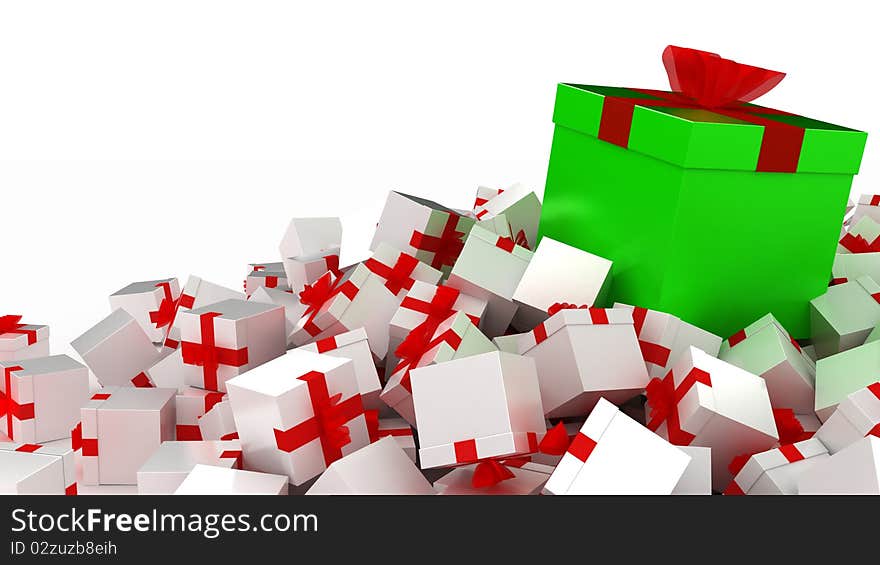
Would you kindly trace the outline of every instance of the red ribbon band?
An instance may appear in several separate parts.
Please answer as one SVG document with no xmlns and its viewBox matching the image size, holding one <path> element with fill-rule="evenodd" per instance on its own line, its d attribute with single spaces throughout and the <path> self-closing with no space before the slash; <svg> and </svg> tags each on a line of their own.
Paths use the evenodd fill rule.
<svg viewBox="0 0 880 565">
<path fill-rule="evenodd" d="M 220 365 L 239 367 L 248 364 L 248 348 L 234 349 L 217 347 L 215 342 L 214 325 L 214 319 L 222 314 L 215 311 L 199 314 L 201 334 L 201 343 L 184 341 L 181 344 L 182 359 L 185 364 L 200 366 L 203 368 L 203 379 L 204 389 L 218 391 L 218 370 Z"/>
</svg>

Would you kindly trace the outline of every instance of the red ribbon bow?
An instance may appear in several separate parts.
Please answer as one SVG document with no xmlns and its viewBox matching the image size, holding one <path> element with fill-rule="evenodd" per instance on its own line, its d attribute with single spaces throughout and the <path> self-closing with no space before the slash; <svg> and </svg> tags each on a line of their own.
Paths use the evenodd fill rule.
<svg viewBox="0 0 880 565">
<path fill-rule="evenodd" d="M 173 299 L 169 282 L 162 282 L 154 285 L 163 289 L 164 296 L 159 305 L 157 310 L 149 312 L 150 321 L 155 325 L 157 329 L 167 326 L 171 326 L 176 316 L 179 302 L 179 297 L 177 300 Z"/>
<path fill-rule="evenodd" d="M 327 272 L 316 280 L 312 285 L 306 284 L 303 289 L 299 294 L 299 298 L 301 303 L 307 306 L 305 314 L 309 314 L 316 311 L 333 295 L 334 287 L 334 278 L 331 272 Z"/>
<path fill-rule="evenodd" d="M 577 305 L 564 302 L 557 302 L 550 306 L 547 311 L 549 316 L 552 316 L 562 310 L 567 309 L 587 309 L 590 307 L 587 305 Z"/>
<path fill-rule="evenodd" d="M 678 387 L 675 386 L 673 372 L 669 371 L 663 379 L 655 378 L 651 379 L 646 388 L 646 394 L 651 410 L 646 426 L 653 431 L 657 430 L 665 420 L 667 426 L 667 437 L 669 442 L 675 445 L 689 445 L 693 440 L 695 436 L 681 428 L 677 407 L 677 403 L 687 394 L 690 389 L 698 383 L 708 386 L 712 386 L 710 373 L 695 367 L 688 372 Z"/>
<path fill-rule="evenodd" d="M 854 235 L 847 232 L 839 242 L 841 246 L 845 248 L 853 254 L 880 252 L 880 236 L 879 236 L 869 243 L 862 235 Z"/>
<path fill-rule="evenodd" d="M 747 65 L 723 58 L 714 53 L 670 45 L 664 50 L 662 58 L 672 89 L 693 100 L 703 108 L 722 108 L 736 102 L 750 102 L 765 94 L 775 87 L 785 77 L 785 73 Z"/>
<path fill-rule="evenodd" d="M 516 477 L 509 467 L 520 467 L 529 460 L 529 456 L 508 459 L 501 461 L 491 459 L 479 461 L 473 473 L 471 483 L 474 488 L 485 488 L 493 486 L 501 482 Z M 537 451 L 548 455 L 561 456 L 567 451 L 570 441 L 565 426 L 561 422 L 546 432 L 538 446 Z"/>
<path fill-rule="evenodd" d="M 401 386 L 411 394 L 410 370 L 417 367 L 420 360 L 433 347 L 445 341 L 449 342 L 453 347 L 457 347 L 460 342 L 460 337 L 449 329 L 437 338 L 432 340 L 436 327 L 432 322 L 427 320 L 412 330 L 394 351 L 400 360 L 393 372 L 397 372 L 405 368 L 406 371 L 401 380 Z"/>
<path fill-rule="evenodd" d="M 36 330 L 31 330 L 21 329 L 25 324 L 19 323 L 22 317 L 21 315 L 5 315 L 0 317 L 0 335 L 7 333 L 23 334 L 27 335 L 28 345 L 34 344 L 37 340 Z"/>
<path fill-rule="evenodd" d="M 708 52 L 668 45 L 663 54 L 663 60 L 673 92 L 634 88 L 630 90 L 643 96 L 605 96 L 598 134 L 599 139 L 626 148 L 629 142 L 634 106 L 692 109 L 705 109 L 714 113 L 764 127 L 756 168 L 760 172 L 796 172 L 805 132 L 803 127 L 772 119 L 768 116 L 791 116 L 787 112 L 746 104 L 774 88 L 785 77 L 784 73 L 738 63 Z"/>
</svg>

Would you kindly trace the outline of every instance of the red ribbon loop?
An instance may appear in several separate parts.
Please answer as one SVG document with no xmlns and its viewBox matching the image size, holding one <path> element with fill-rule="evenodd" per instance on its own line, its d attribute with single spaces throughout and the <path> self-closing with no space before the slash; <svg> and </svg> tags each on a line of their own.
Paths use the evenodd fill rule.
<svg viewBox="0 0 880 565">
<path fill-rule="evenodd" d="M 330 271 L 321 276 L 312 285 L 306 284 L 303 289 L 299 294 L 300 302 L 308 307 L 304 314 L 310 314 L 317 311 L 333 294 L 334 287 L 333 276 Z"/>
<path fill-rule="evenodd" d="M 179 301 L 173 299 L 169 282 L 160 282 L 154 286 L 162 288 L 164 295 L 157 310 L 149 312 L 150 321 L 159 329 L 163 327 L 172 325 L 177 312 Z"/>
<path fill-rule="evenodd" d="M 509 469 L 497 461 L 493 460 L 485 460 L 478 463 L 473 473 L 471 483 L 474 488 L 487 488 L 495 485 L 501 482 L 515 477 L 514 473 Z"/>
<path fill-rule="evenodd" d="M 552 316 L 562 310 L 567 309 L 586 309 L 590 307 L 587 305 L 577 305 L 564 302 L 557 302 L 550 306 L 547 311 L 548 315 Z"/>
<path fill-rule="evenodd" d="M 570 443 L 567 431 L 563 423 L 559 422 L 545 434 L 540 443 L 538 448 L 539 452 L 549 455 L 560 456 L 566 452 Z"/>
<path fill-rule="evenodd" d="M 28 345 L 34 344 L 37 340 L 36 330 L 31 330 L 21 329 L 25 324 L 19 323 L 22 317 L 21 315 L 5 315 L 0 317 L 0 335 L 7 333 L 23 334 L 27 335 Z"/>
<path fill-rule="evenodd" d="M 668 75 L 671 88 L 692 99 L 699 105 L 709 109 L 723 107 L 735 102 L 748 102 L 754 100 L 770 91 L 785 77 L 785 73 L 747 65 L 723 58 L 714 53 L 670 45 L 664 50 L 662 58 Z"/>
</svg>

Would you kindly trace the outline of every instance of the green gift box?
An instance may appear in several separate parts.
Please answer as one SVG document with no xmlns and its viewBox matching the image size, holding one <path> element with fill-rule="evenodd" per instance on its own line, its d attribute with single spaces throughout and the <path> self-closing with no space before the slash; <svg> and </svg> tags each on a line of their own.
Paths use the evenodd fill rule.
<svg viewBox="0 0 880 565">
<path fill-rule="evenodd" d="M 539 236 L 545 235 L 614 261 L 609 302 L 622 302 L 671 313 L 712 333 L 728 336 L 769 311 L 798 339 L 810 336 L 809 301 L 827 289 L 853 175 L 858 172 L 867 133 L 747 103 L 745 96 L 704 107 L 698 98 L 675 92 L 559 83 L 553 118 L 555 124 Z M 667 63 L 674 88 L 687 73 L 680 67 L 677 80 Z"/>
</svg>

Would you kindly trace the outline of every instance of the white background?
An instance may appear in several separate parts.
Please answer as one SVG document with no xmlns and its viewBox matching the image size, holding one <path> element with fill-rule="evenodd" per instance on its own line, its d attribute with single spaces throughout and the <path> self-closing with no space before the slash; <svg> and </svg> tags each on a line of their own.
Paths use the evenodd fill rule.
<svg viewBox="0 0 880 565">
<path fill-rule="evenodd" d="M 520 180 L 542 190 L 552 131 L 551 114 L 557 81 L 657 88 L 668 86 L 659 54 L 670 43 L 710 50 L 736 60 L 787 72 L 789 76 L 759 103 L 871 132 L 878 131 L 877 27 L 868 2 L 733 2 L 620 2 L 470 2 L 446 1 L 433 7 L 417 2 L 66 1 L 54 2 L 4 2 L 0 6 L 0 208 L 3 240 L 0 313 L 23 313 L 27 322 L 51 324 L 53 352 L 70 352 L 68 342 L 109 312 L 108 295 L 131 281 L 193 274 L 240 289 L 247 262 L 276 260 L 278 242 L 291 216 L 342 215 L 345 225 L 344 253 L 354 260 L 362 255 L 388 189 L 396 188 L 462 208 L 471 204 L 477 184 L 502 186 Z M 858 192 L 880 191 L 880 141 L 872 138 L 853 189 Z"/>
</svg>

